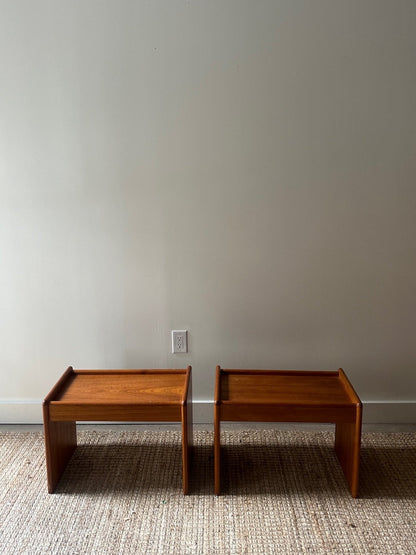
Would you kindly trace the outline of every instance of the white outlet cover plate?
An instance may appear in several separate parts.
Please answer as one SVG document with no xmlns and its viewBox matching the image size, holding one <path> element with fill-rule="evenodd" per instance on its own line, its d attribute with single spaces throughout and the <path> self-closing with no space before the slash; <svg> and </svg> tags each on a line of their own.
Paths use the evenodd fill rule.
<svg viewBox="0 0 416 555">
<path fill-rule="evenodd" d="M 187 330 L 171 330 L 172 346 L 172 353 L 188 353 L 187 338 Z"/>
</svg>

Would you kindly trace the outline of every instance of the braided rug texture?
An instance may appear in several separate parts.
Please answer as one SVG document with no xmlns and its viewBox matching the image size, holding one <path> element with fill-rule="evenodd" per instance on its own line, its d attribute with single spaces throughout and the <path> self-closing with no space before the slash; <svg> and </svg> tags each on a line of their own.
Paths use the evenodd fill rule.
<svg viewBox="0 0 416 555">
<path fill-rule="evenodd" d="M 45 458 L 43 436 L 40 432 L 0 432 L 0 553 L 9 554 L 249 554 L 294 554 L 311 553 L 334 554 L 409 554 L 416 553 L 416 433 L 363 433 L 361 463 L 360 498 L 352 499 L 333 449 L 333 434 L 327 432 L 276 431 L 222 431 L 223 496 L 215 497 L 213 493 L 213 434 L 207 430 L 194 433 L 195 452 L 192 467 L 190 496 L 183 496 L 181 470 L 181 431 L 84 431 L 78 432 L 78 446 L 54 494 L 47 494 Z"/>
</svg>

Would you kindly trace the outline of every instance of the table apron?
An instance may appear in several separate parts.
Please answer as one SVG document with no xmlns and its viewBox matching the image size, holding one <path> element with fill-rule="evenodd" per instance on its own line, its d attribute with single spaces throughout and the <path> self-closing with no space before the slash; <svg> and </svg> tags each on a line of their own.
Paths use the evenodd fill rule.
<svg viewBox="0 0 416 555">
<path fill-rule="evenodd" d="M 124 404 L 91 405 L 75 404 L 65 405 L 61 403 L 54 404 L 52 401 L 49 407 L 49 420 L 54 421 L 138 421 L 166 422 L 173 421 L 181 422 L 182 418 L 180 405 L 146 405 Z"/>
<path fill-rule="evenodd" d="M 353 422 L 356 420 L 357 408 L 352 404 L 348 406 L 342 407 L 302 406 L 291 406 L 271 404 L 242 404 L 235 403 L 231 404 L 218 404 L 220 421 L 248 421 L 271 422 L 299 422 L 330 423 Z"/>
</svg>

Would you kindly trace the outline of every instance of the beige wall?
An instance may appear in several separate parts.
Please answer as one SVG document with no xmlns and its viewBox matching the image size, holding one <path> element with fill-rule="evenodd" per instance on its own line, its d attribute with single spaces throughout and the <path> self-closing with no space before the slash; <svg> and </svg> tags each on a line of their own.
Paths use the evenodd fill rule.
<svg viewBox="0 0 416 555">
<path fill-rule="evenodd" d="M 176 1 L 0 1 L 0 421 L 33 421 L 40 417 L 39 402 L 69 363 L 77 367 L 194 367 L 194 394 L 198 401 L 212 401 L 215 364 L 227 367 L 334 369 L 343 366 L 376 420 L 416 420 L 415 340 L 416 122 L 416 3 L 412 0 Z M 170 329 L 189 329 L 190 354 L 171 355 Z"/>
</svg>

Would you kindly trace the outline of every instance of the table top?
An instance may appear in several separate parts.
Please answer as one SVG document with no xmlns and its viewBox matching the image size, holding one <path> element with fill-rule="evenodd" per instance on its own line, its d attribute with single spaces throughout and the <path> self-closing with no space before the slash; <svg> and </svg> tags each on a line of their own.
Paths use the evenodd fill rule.
<svg viewBox="0 0 416 555">
<path fill-rule="evenodd" d="M 268 404 L 309 406 L 316 405 L 323 406 L 342 406 L 361 403 L 348 379 L 342 369 L 335 372 L 300 371 L 282 370 L 232 370 L 218 369 L 217 374 L 217 387 L 215 401 L 224 404 Z"/>
<path fill-rule="evenodd" d="M 63 405 L 97 405 L 101 404 L 110 405 L 179 405 L 186 402 L 188 390 L 190 369 L 169 370 L 75 370 L 70 366 L 45 399 L 47 403 Z"/>
</svg>

